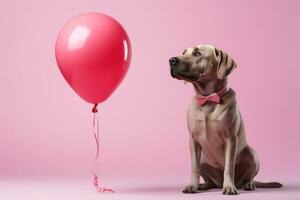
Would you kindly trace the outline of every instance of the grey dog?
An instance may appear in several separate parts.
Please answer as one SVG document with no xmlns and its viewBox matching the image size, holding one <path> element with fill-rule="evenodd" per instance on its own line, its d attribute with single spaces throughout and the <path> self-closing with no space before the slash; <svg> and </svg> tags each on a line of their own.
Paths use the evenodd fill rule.
<svg viewBox="0 0 300 200">
<path fill-rule="evenodd" d="M 277 182 L 270 182 L 266 183 L 254 181 L 254 177 L 258 174 L 259 168 L 259 162 L 255 151 L 248 145 L 246 141 L 244 124 L 236 102 L 235 92 L 227 87 L 227 77 L 237 66 L 234 60 L 223 51 L 211 45 L 197 45 L 193 47 L 185 49 L 182 55 L 170 58 L 169 62 L 170 66 L 171 76 L 177 79 L 186 81 L 192 84 L 195 90 L 196 95 L 192 99 L 187 112 L 187 123 L 190 137 L 189 142 L 191 157 L 191 179 L 190 184 L 182 191 L 185 193 L 193 193 L 214 188 L 222 188 L 223 194 L 234 195 L 238 193 L 236 189 L 253 190 L 256 188 L 278 188 L 283 186 Z M 205 182 L 200 185 L 199 181 L 200 175 Z"/>
</svg>

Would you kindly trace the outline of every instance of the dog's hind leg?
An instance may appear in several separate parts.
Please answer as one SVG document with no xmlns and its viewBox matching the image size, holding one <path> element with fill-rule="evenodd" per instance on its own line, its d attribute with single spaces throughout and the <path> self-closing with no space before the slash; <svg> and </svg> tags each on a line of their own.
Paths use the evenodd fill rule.
<svg viewBox="0 0 300 200">
<path fill-rule="evenodd" d="M 259 163 L 256 154 L 252 148 L 248 146 L 246 146 L 244 150 L 240 153 L 239 158 L 240 158 L 237 163 L 235 167 L 235 183 L 237 187 L 238 188 L 242 188 L 245 190 L 250 190 L 250 191 L 255 189 L 255 185 L 253 180 L 256 175 L 257 175 L 259 168 Z"/>
</svg>

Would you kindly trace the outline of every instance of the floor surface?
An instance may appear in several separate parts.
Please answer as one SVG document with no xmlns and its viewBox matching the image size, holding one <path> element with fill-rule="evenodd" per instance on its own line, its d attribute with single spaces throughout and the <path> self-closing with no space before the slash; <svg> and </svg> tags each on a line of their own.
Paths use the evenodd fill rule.
<svg viewBox="0 0 300 200">
<path fill-rule="evenodd" d="M 204 200 L 221 199 L 241 199 L 246 200 L 255 199 L 290 200 L 300 200 L 300 182 L 290 181 L 284 181 L 284 187 L 279 189 L 257 189 L 254 191 L 244 191 L 240 190 L 238 195 L 234 196 L 226 196 L 222 195 L 220 190 L 215 189 L 195 194 L 185 194 L 181 193 L 182 185 L 171 183 L 156 180 L 150 180 L 149 179 L 136 181 L 120 180 L 109 181 L 116 193 L 97 193 L 89 181 L 85 180 L 4 180 L 0 181 L 0 199 L 10 200 L 21 199 L 28 199 L 33 200 L 37 199 L 50 200 L 58 200 L 62 199 L 75 200 L 94 200 L 98 199 L 111 200 L 157 200 L 180 200 L 199 199 Z"/>
</svg>

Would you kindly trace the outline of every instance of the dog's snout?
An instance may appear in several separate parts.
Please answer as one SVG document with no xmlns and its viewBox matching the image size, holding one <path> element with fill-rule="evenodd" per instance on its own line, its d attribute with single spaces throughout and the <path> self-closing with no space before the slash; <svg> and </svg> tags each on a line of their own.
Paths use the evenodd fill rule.
<svg viewBox="0 0 300 200">
<path fill-rule="evenodd" d="M 177 57 L 173 57 L 169 59 L 169 62 L 171 66 L 175 66 L 179 61 L 179 59 Z"/>
</svg>

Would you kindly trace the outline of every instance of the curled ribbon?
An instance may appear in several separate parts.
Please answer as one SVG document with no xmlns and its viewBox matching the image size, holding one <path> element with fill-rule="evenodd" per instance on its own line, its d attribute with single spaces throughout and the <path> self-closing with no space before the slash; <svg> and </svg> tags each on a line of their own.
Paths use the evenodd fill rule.
<svg viewBox="0 0 300 200">
<path fill-rule="evenodd" d="M 94 112 L 93 123 L 93 132 L 96 144 L 96 153 L 94 161 L 94 165 L 92 170 L 93 176 L 93 184 L 97 191 L 100 192 L 114 192 L 113 190 L 109 188 L 101 187 L 99 181 L 99 176 L 97 175 L 99 171 L 100 150 L 99 133 L 99 120 L 97 114 L 98 110 L 97 108 L 97 104 L 95 104 L 92 110 L 93 114 Z"/>
</svg>

